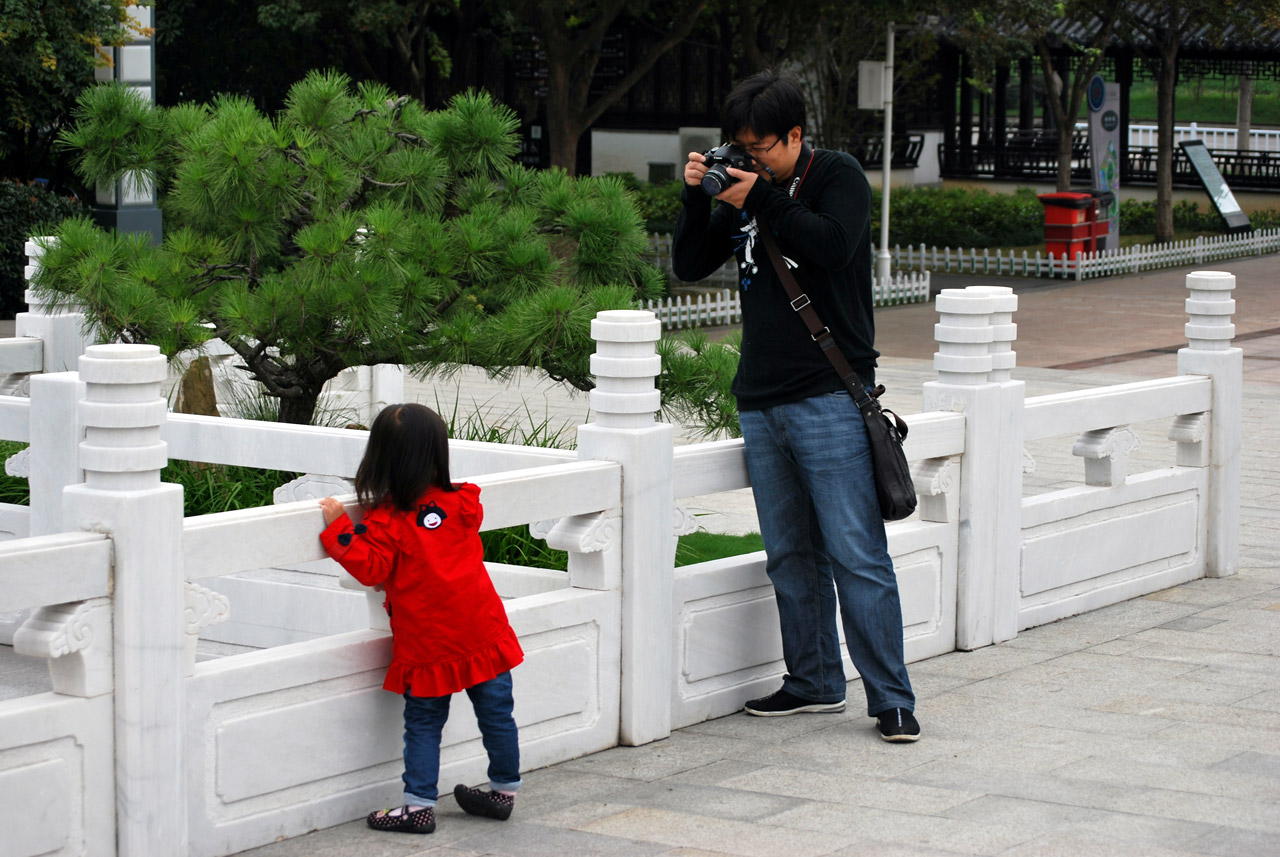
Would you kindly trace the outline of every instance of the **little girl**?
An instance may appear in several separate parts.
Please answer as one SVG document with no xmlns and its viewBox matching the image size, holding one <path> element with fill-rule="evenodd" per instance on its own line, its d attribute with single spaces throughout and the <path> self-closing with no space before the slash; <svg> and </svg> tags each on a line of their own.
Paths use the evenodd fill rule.
<svg viewBox="0 0 1280 857">
<path fill-rule="evenodd" d="M 373 829 L 430 834 L 434 829 L 441 735 L 453 693 L 465 690 L 470 697 L 489 759 L 489 790 L 456 785 L 454 793 L 460 807 L 468 813 L 503 820 L 510 816 L 521 780 L 510 670 L 523 661 L 523 653 L 483 564 L 479 529 L 483 515 L 477 485 L 449 481 L 447 429 L 439 414 L 420 404 L 400 404 L 387 407 L 376 417 L 355 481 L 357 499 L 365 514 L 357 525 L 347 516 L 343 504 L 331 497 L 321 501 L 326 527 L 320 538 L 327 552 L 363 585 L 383 587 L 392 628 L 392 659 L 382 687 L 405 697 L 404 795 L 401 807 L 371 813 L 366 821 Z"/>
</svg>

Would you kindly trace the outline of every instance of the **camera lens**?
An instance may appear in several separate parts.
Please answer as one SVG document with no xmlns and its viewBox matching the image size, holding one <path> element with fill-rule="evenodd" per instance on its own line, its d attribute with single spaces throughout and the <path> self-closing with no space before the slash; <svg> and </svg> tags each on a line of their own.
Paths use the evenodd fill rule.
<svg viewBox="0 0 1280 857">
<path fill-rule="evenodd" d="M 703 191 L 710 196 L 716 196 L 737 180 L 729 176 L 722 165 L 715 165 L 704 174 L 701 184 Z"/>
</svg>

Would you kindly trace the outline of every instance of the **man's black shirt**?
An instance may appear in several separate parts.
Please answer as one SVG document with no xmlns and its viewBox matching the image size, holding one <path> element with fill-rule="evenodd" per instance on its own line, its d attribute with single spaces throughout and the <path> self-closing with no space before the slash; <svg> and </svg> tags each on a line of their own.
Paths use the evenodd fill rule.
<svg viewBox="0 0 1280 857">
<path fill-rule="evenodd" d="M 742 353 L 732 388 L 740 410 L 757 410 L 844 389 L 840 379 L 793 308 L 756 231 L 758 214 L 772 227 L 783 255 L 793 263 L 792 272 L 853 369 L 865 384 L 873 384 L 876 361 L 871 280 L 870 187 L 860 164 L 846 153 L 816 150 L 794 198 L 762 177 L 756 181 L 740 210 L 724 203 L 711 210 L 711 198 L 695 187 L 685 185 L 673 243 L 673 271 L 681 280 L 698 281 L 718 270 L 731 255 L 737 258 L 743 314 Z"/>
</svg>

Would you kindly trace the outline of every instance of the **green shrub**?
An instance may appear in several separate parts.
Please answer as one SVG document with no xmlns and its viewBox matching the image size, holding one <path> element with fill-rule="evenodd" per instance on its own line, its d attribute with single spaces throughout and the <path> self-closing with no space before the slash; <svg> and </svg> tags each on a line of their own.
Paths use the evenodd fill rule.
<svg viewBox="0 0 1280 857">
<path fill-rule="evenodd" d="M 1223 229 L 1222 219 L 1210 204 L 1202 211 L 1199 202 L 1183 200 L 1174 204 L 1172 212 L 1175 231 L 1216 233 Z M 1120 204 L 1121 234 L 1146 234 L 1155 233 L 1156 205 L 1154 200 L 1143 200 L 1125 199 Z M 1255 229 L 1270 229 L 1280 227 L 1280 210 L 1266 209 L 1249 214 L 1251 226 Z"/>
<path fill-rule="evenodd" d="M 920 245 L 960 248 L 1028 245 L 1043 241 L 1043 208 L 1033 189 L 1023 187 L 1011 194 L 995 193 L 980 189 L 894 188 L 890 196 L 890 246 Z M 881 193 L 873 188 L 871 217 L 872 243 L 879 244 Z"/>
<path fill-rule="evenodd" d="M 650 233 L 666 233 L 674 231 L 676 219 L 681 209 L 680 195 L 684 184 L 681 180 L 658 184 L 642 183 L 636 191 L 636 200 L 640 213 L 646 224 L 646 231 Z"/>
<path fill-rule="evenodd" d="M 38 234 L 50 234 L 54 226 L 65 218 L 85 213 L 88 209 L 77 200 L 59 196 L 42 187 L 8 181 L 0 181 L 0 318 L 13 318 L 15 313 L 25 309 L 24 292 L 26 288 L 23 271 L 27 261 L 24 250 L 26 239 Z"/>
<path fill-rule="evenodd" d="M 605 175 L 620 180 L 633 196 L 640 214 L 644 220 L 647 233 L 670 233 L 674 231 L 676 219 L 681 209 L 680 195 L 684 184 L 680 180 L 659 183 L 641 182 L 633 172 L 612 172 Z"/>
</svg>

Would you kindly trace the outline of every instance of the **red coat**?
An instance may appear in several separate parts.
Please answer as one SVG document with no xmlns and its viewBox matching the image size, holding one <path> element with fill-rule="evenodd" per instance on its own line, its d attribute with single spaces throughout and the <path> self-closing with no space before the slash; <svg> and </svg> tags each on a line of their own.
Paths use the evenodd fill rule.
<svg viewBox="0 0 1280 857">
<path fill-rule="evenodd" d="M 344 514 L 320 535 L 326 551 L 363 585 L 383 585 L 393 633 L 393 655 L 383 686 L 386 690 L 421 697 L 449 695 L 495 677 L 523 662 L 523 652 L 485 568 L 479 531 L 483 515 L 478 486 L 464 482 L 453 493 L 433 486 L 419 499 L 417 512 L 403 512 L 387 502 L 367 512 L 359 526 Z"/>
</svg>

